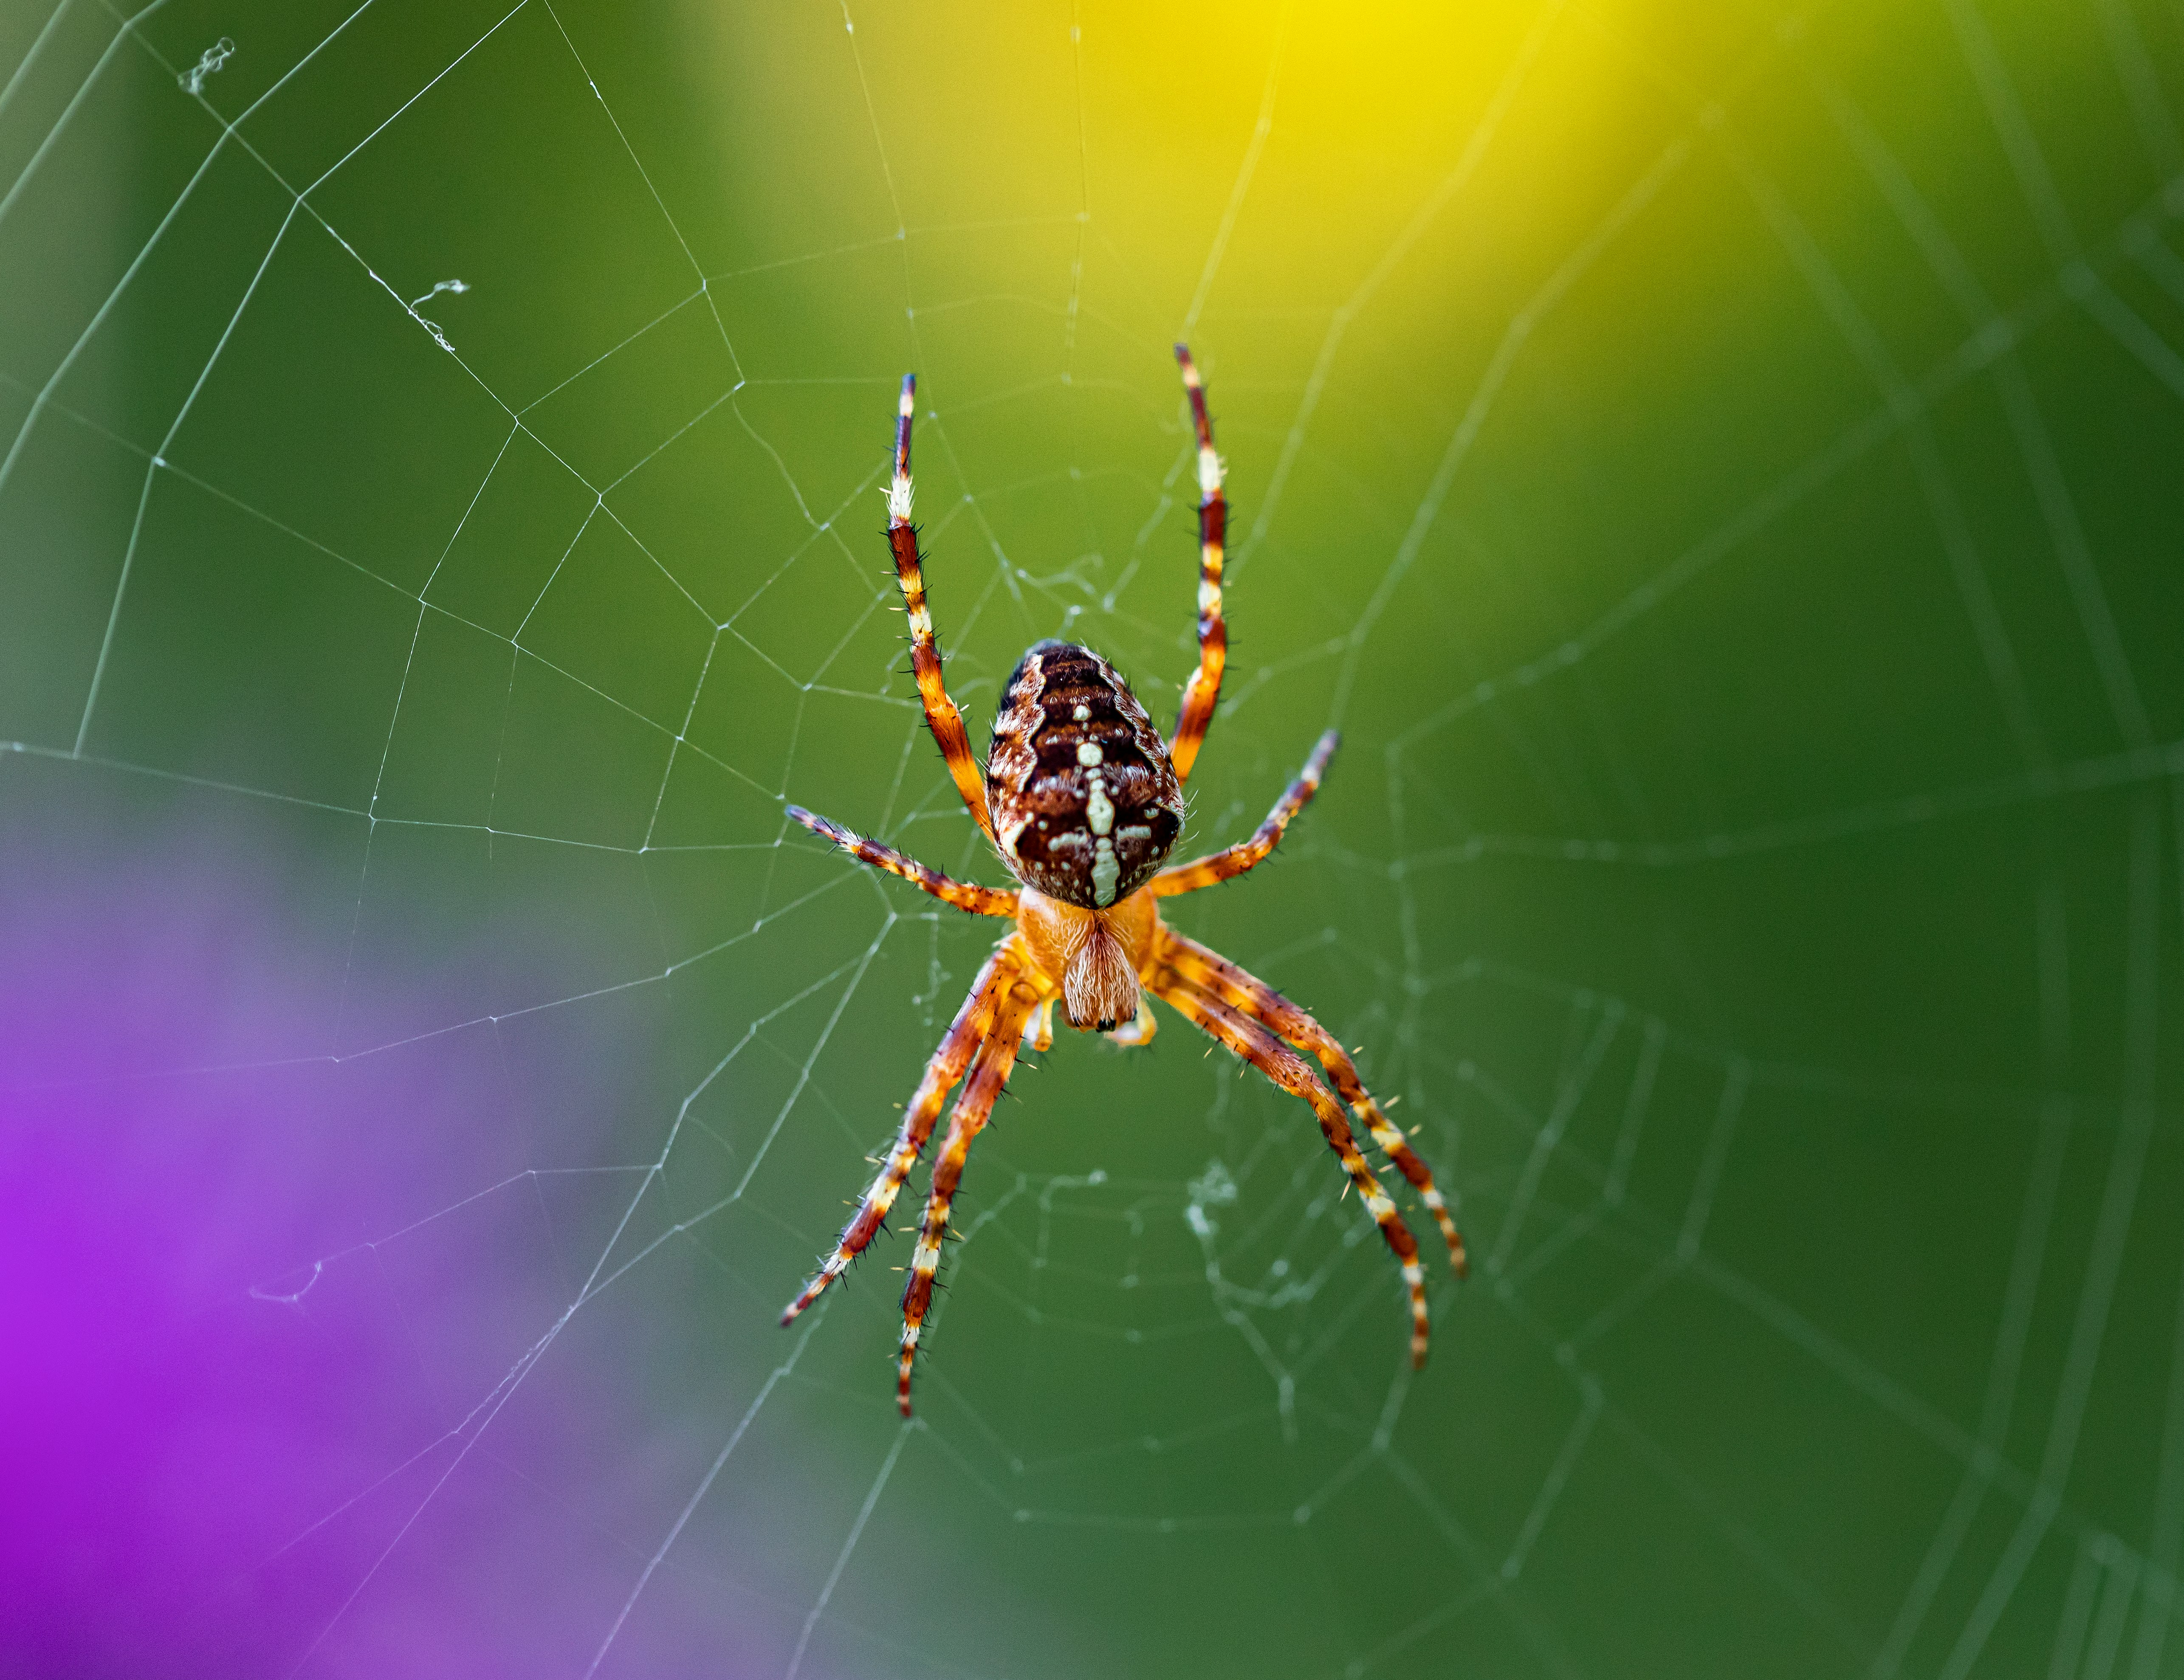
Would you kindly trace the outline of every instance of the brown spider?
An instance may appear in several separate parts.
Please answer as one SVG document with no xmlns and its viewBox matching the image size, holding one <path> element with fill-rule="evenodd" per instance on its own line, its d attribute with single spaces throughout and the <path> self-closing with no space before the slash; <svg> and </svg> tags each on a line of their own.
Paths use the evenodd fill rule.
<svg viewBox="0 0 2184 1680">
<path fill-rule="evenodd" d="M 1201 377 L 1185 346 L 1175 348 L 1195 423 L 1200 503 L 1199 664 L 1185 690 L 1173 740 L 1164 743 L 1125 681 L 1101 657 L 1078 645 L 1045 640 L 1028 651 L 1006 684 L 983 775 L 959 710 L 946 693 L 911 515 L 911 442 L 915 376 L 902 381 L 888 531 L 911 633 L 913 669 L 928 720 L 967 808 L 1022 887 L 1011 892 L 955 882 L 920 862 L 792 804 L 788 815 L 858 858 L 970 913 L 1013 919 L 930 1061 L 886 1160 L 829 1257 L 782 1316 L 785 1326 L 807 1308 L 873 1238 L 928 1140 L 951 1088 L 964 1081 L 937 1164 L 904 1295 L 897 1398 L 908 1416 L 913 1361 L 956 1193 L 972 1140 L 985 1126 L 1023 1043 L 1047 1050 L 1057 998 L 1072 1026 L 1139 1045 L 1154 1033 L 1142 987 L 1313 1109 L 1324 1136 L 1399 1261 L 1410 1299 L 1412 1361 L 1423 1364 L 1429 1331 L 1418 1246 L 1357 1146 L 1348 1118 L 1297 1051 L 1317 1057 L 1351 1112 L 1413 1187 L 1442 1232 L 1458 1277 L 1468 1271 L 1462 1241 L 1427 1167 L 1365 1088 L 1351 1060 L 1314 1018 L 1259 979 L 1163 924 L 1155 900 L 1211 886 L 1249 871 L 1269 855 L 1291 819 L 1312 798 L 1340 738 L 1330 730 L 1252 837 L 1201 859 L 1162 870 L 1184 824 L 1182 789 L 1214 712 L 1227 651 L 1221 586 L 1227 507 Z"/>
</svg>

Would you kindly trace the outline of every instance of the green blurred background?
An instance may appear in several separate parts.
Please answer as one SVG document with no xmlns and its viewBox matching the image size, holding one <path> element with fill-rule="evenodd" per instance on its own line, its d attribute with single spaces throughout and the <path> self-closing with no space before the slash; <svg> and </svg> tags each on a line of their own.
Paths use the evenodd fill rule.
<svg viewBox="0 0 2184 1680">
<path fill-rule="evenodd" d="M 130 1533 L 155 1562 L 187 1543 L 162 1501 L 245 1502 L 209 1591 L 121 1656 L 56 1644 L 53 1669 L 152 1672 L 231 1612 L 280 1632 L 205 1672 L 1017 1676 L 2184 1675 L 2184 1128 L 2176 1101 L 2184 884 L 2184 13 L 2170 0 L 1399 7 L 265 3 L 0 10 L 0 882 L 29 1010 L 10 1025 L 15 1162 L 45 1126 L 82 1149 L 84 1207 L 145 1225 L 144 1272 L 176 1273 L 174 1327 L 235 1313 L 272 1371 L 336 1359 L 273 1410 L 309 1434 L 309 1471 L 271 1468 L 223 1404 L 169 1440 L 165 1402 L 136 1420 L 162 1470 Z M 894 381 L 919 372 L 918 503 L 951 686 L 982 739 L 1001 678 L 1039 636 L 1093 644 L 1168 719 L 1192 662 L 1192 454 L 1168 346 L 1187 335 L 1206 370 L 1234 509 L 1229 686 L 1193 785 L 1192 850 L 1240 837 L 1330 725 L 1345 752 L 1274 862 L 1173 915 L 1339 1031 L 1456 1195 L 1477 1262 L 1468 1286 L 1436 1277 L 1434 1360 L 1407 1371 L 1398 1282 L 1302 1106 L 1206 1056 L 1173 1014 L 1149 1051 L 1063 1035 L 978 1146 L 913 1424 L 893 1412 L 895 1239 L 792 1332 L 774 1322 L 856 1192 L 993 932 L 857 871 L 783 821 L 788 799 L 994 882 L 920 722 L 879 527 Z M 39 1357 L 103 1359 L 140 1281 L 121 1274 Z M 86 1562 L 84 1610 L 141 1589 Z"/>
</svg>

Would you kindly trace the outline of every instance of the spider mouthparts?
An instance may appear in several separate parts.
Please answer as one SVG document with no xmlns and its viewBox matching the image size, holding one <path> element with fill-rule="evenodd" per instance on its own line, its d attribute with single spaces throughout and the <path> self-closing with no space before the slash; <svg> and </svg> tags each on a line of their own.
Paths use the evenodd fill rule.
<svg viewBox="0 0 2184 1680">
<path fill-rule="evenodd" d="M 1101 1020 L 1098 1024 L 1097 1030 L 1103 1032 L 1114 1031 L 1117 1022 L 1112 1018 Z"/>
</svg>

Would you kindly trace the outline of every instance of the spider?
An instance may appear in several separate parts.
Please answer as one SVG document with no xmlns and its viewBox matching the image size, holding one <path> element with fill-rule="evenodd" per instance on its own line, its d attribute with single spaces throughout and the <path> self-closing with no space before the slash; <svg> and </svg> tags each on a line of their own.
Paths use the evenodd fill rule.
<svg viewBox="0 0 2184 1680">
<path fill-rule="evenodd" d="M 928 721 L 966 807 L 1020 887 L 1011 892 L 956 881 L 904 854 L 794 804 L 788 816 L 855 857 L 969 913 L 1011 920 L 930 1060 L 889 1154 L 831 1253 L 782 1316 L 784 1327 L 812 1305 L 875 1237 L 932 1135 L 951 1088 L 963 1082 L 941 1148 L 904 1291 L 897 1385 L 900 1410 L 910 1416 L 912 1369 L 951 1212 L 972 1143 L 987 1122 L 1022 1045 L 1048 1050 L 1057 1000 L 1071 1026 L 1134 1046 L 1150 1041 L 1155 1026 L 1140 993 L 1149 992 L 1313 1110 L 1323 1136 L 1399 1262 L 1408 1297 L 1412 1365 L 1423 1364 L 1429 1340 L 1427 1299 L 1418 1244 L 1359 1148 L 1343 1103 L 1417 1192 L 1445 1238 L 1457 1276 L 1468 1273 L 1463 1242 L 1427 1166 L 1366 1088 L 1350 1055 L 1312 1015 L 1251 974 L 1164 924 L 1156 901 L 1237 877 L 1262 862 L 1317 789 L 1340 740 L 1330 730 L 1251 837 L 1202 859 L 1162 869 L 1184 827 L 1183 788 L 1214 713 L 1227 653 L 1221 582 L 1227 509 L 1202 381 L 1186 346 L 1174 349 L 1195 422 L 1200 494 L 1199 663 L 1185 689 L 1173 738 L 1164 743 L 1122 676 L 1084 646 L 1045 639 L 1028 650 L 1005 687 L 983 772 L 974 759 L 963 717 L 946 691 L 912 515 L 911 447 L 916 376 L 904 377 L 896 424 L 888 533 L 910 627 L 914 674 Z M 1299 1052 L 1317 1059 L 1340 1096 L 1339 1104 Z"/>
</svg>

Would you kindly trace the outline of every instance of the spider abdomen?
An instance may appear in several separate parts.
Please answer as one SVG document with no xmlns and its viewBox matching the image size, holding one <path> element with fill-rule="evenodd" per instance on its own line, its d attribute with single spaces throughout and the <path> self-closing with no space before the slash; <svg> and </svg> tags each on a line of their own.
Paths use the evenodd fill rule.
<svg viewBox="0 0 2184 1680">
<path fill-rule="evenodd" d="M 1011 870 L 1022 882 L 1050 897 L 1085 909 L 1106 909 L 1138 889 L 1161 867 L 1180 835 L 1184 813 L 1182 792 L 1166 745 L 1125 681 L 1105 659 L 1079 645 L 1049 640 L 1028 651 L 1005 688 L 985 772 L 997 843 Z"/>
</svg>

